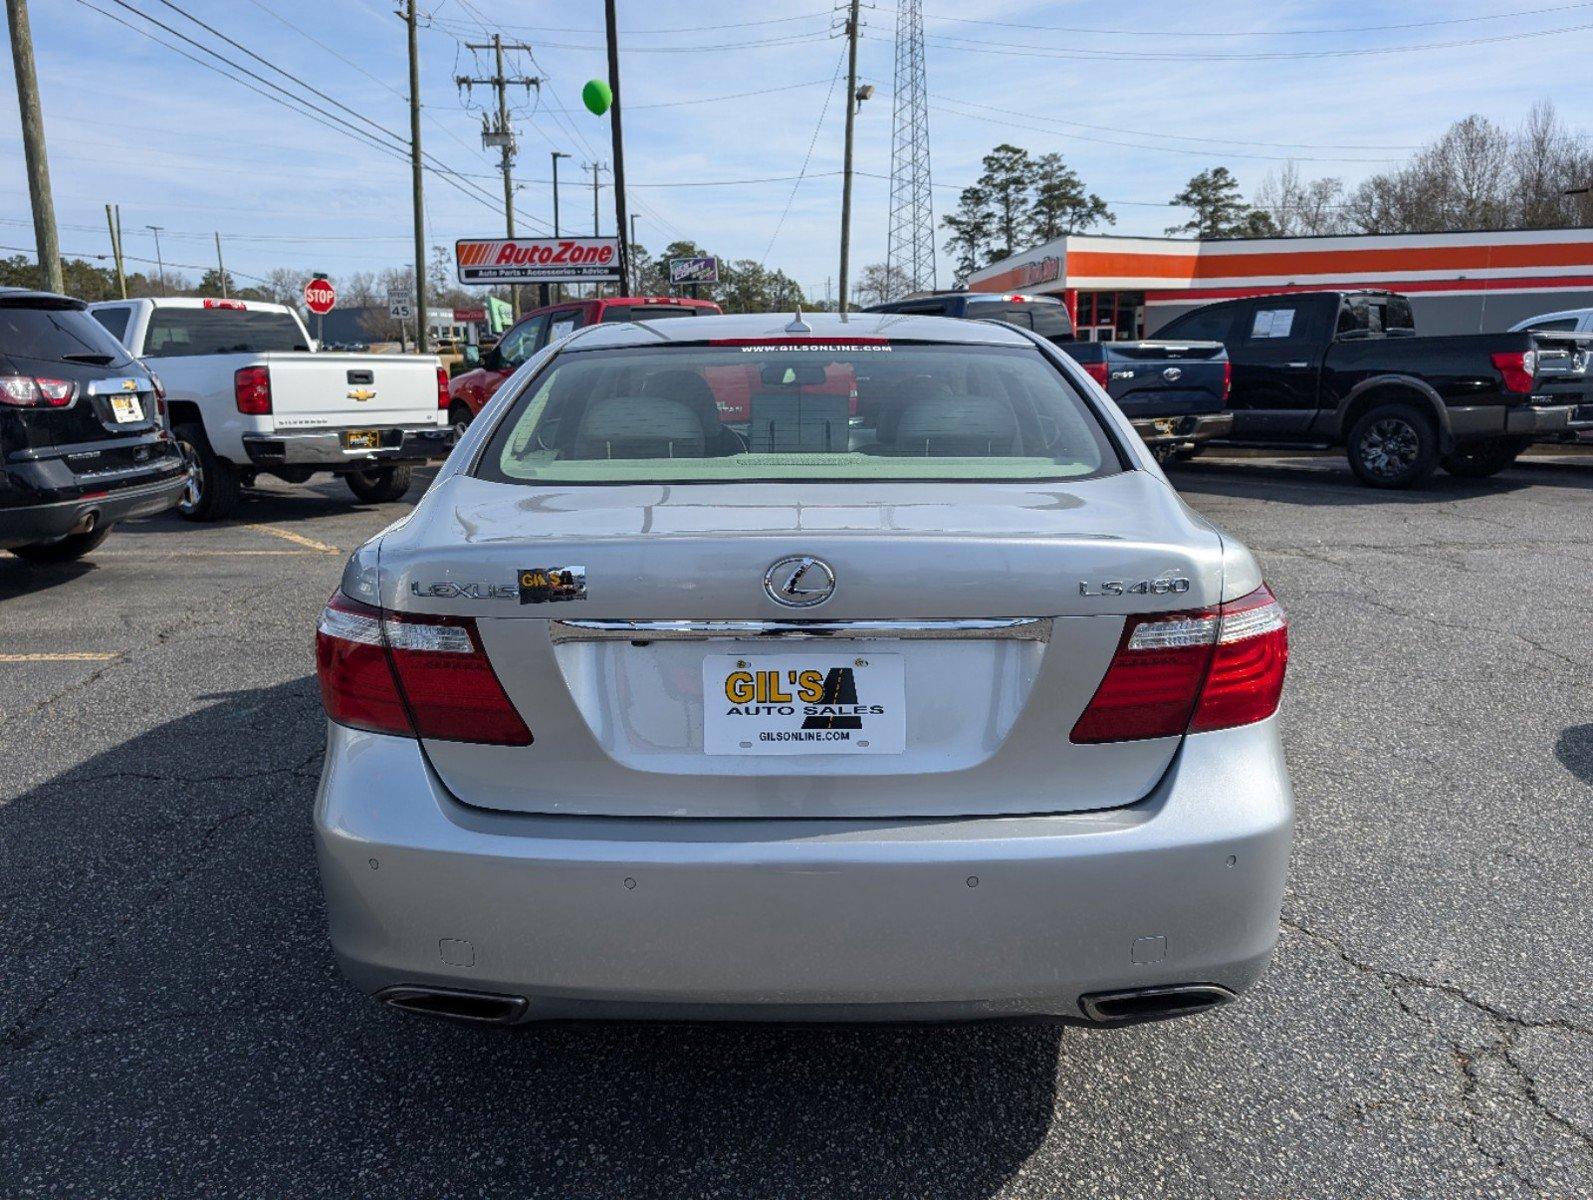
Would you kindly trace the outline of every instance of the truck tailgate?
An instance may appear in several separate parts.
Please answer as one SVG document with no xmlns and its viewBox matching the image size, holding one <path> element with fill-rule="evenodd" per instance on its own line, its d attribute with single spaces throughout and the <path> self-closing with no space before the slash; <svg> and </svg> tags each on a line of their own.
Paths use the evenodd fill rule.
<svg viewBox="0 0 1593 1200">
<path fill-rule="evenodd" d="M 1228 366 L 1223 344 L 1214 342 L 1167 342 L 1104 343 L 1105 359 L 1109 368 L 1109 393 L 1129 418 L 1216 413 L 1223 409 L 1227 393 Z"/>
<path fill-rule="evenodd" d="M 289 353 L 262 355 L 270 374 L 273 415 L 278 429 L 443 425 L 447 414 L 438 406 L 438 363 L 435 357 L 322 353 Z"/>
</svg>

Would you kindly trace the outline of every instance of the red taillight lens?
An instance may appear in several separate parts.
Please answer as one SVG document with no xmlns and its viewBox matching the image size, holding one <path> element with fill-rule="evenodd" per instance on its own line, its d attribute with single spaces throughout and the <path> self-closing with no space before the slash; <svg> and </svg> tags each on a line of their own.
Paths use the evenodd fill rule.
<svg viewBox="0 0 1593 1200">
<path fill-rule="evenodd" d="M 325 708 L 331 720 L 348 726 L 404 736 L 507 745 L 530 745 L 533 737 L 502 688 L 482 647 L 473 619 L 422 616 L 385 612 L 336 593 L 326 606 L 317 633 L 317 665 Z"/>
<path fill-rule="evenodd" d="M 445 411 L 450 407 L 449 380 L 448 374 L 445 368 L 439 367 L 437 371 L 437 403 L 439 410 Z"/>
<path fill-rule="evenodd" d="M 1518 394 L 1529 394 L 1533 390 L 1538 357 L 1534 350 L 1497 352 L 1491 355 L 1492 364 L 1500 373 L 1506 391 Z"/>
<path fill-rule="evenodd" d="M 1284 613 L 1265 585 L 1241 599 L 1210 609 L 1130 617 L 1104 679 L 1070 734 L 1074 743 L 1098 743 L 1162 737 L 1227 728 L 1261 721 L 1277 710 L 1287 664 L 1287 628 Z"/>
<path fill-rule="evenodd" d="M 71 381 L 19 375 L 15 376 L 0 376 L 0 403 L 12 407 L 46 407 L 57 408 L 69 406 L 76 394 L 76 385 Z"/>
<path fill-rule="evenodd" d="M 269 370 L 266 366 L 250 366 L 237 369 L 234 376 L 236 408 L 242 415 L 269 415 L 272 411 L 272 400 Z"/>
<path fill-rule="evenodd" d="M 1081 364 L 1087 374 L 1104 388 L 1108 387 L 1110 376 L 1110 369 L 1109 364 L 1102 362 L 1091 362 Z"/>
<path fill-rule="evenodd" d="M 1225 404 L 1231 395 L 1232 385 L 1232 362 L 1226 359 L 1223 364 L 1223 376 L 1221 397 Z"/>
</svg>

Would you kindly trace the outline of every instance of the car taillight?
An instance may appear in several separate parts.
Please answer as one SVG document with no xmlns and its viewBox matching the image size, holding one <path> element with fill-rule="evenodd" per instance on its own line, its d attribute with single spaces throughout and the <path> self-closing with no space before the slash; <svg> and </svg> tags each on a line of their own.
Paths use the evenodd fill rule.
<svg viewBox="0 0 1593 1200">
<path fill-rule="evenodd" d="M 11 376 L 0 376 L 0 404 L 15 407 L 42 407 L 57 408 L 69 406 L 76 394 L 76 384 L 70 381 L 41 377 L 15 375 Z"/>
<path fill-rule="evenodd" d="M 236 408 L 242 415 L 269 415 L 272 411 L 272 400 L 269 370 L 266 366 L 247 366 L 235 371 L 234 381 Z"/>
<path fill-rule="evenodd" d="M 439 409 L 446 411 L 450 406 L 449 383 L 448 373 L 445 368 L 439 366 L 436 373 L 437 383 L 437 405 Z"/>
<path fill-rule="evenodd" d="M 1110 365 L 1105 362 L 1089 362 L 1081 364 L 1087 374 L 1104 388 L 1108 388 L 1110 377 Z"/>
<path fill-rule="evenodd" d="M 1491 356 L 1492 365 L 1501 374 L 1505 391 L 1518 394 L 1529 394 L 1533 389 L 1537 364 L 1537 356 L 1535 350 L 1495 352 Z"/>
<path fill-rule="evenodd" d="M 1286 615 L 1265 585 L 1244 597 L 1213 608 L 1129 617 L 1113 659 L 1095 694 L 1071 732 L 1074 743 L 1099 743 L 1163 737 L 1228 728 L 1261 721 L 1276 712 L 1286 671 L 1288 653 Z"/>
<path fill-rule="evenodd" d="M 402 736 L 504 745 L 530 745 L 534 738 L 503 689 L 485 653 L 472 618 L 425 616 L 388 612 L 337 594 L 330 599 L 318 625 L 316 643 L 317 667 L 325 710 L 332 721 L 352 727 Z"/>
<path fill-rule="evenodd" d="M 1222 400 L 1225 404 L 1231 395 L 1232 385 L 1232 364 L 1231 360 L 1224 360 L 1223 365 L 1223 374 L 1221 396 Z"/>
</svg>

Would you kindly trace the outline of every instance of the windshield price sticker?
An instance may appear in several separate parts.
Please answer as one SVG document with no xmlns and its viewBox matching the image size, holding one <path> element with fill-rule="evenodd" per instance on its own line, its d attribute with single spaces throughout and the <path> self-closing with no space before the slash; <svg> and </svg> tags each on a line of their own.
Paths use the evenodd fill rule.
<svg viewBox="0 0 1593 1200">
<path fill-rule="evenodd" d="M 708 754 L 899 754 L 905 750 L 905 697 L 902 655 L 855 657 L 813 654 L 744 657 L 714 654 L 704 659 L 704 752 Z"/>
</svg>

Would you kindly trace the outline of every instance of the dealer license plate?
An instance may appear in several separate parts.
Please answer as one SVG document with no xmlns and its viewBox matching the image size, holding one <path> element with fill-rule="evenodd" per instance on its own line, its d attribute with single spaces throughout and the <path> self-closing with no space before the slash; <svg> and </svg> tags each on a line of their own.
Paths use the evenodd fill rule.
<svg viewBox="0 0 1593 1200">
<path fill-rule="evenodd" d="M 905 750 L 905 693 L 902 655 L 870 654 L 862 657 L 817 653 L 796 654 L 710 655 L 704 659 L 704 753 L 718 755 L 899 754 Z"/>
<path fill-rule="evenodd" d="M 374 450 L 379 448 L 381 443 L 380 432 L 376 430 L 344 430 L 341 436 L 344 449 L 349 450 Z"/>
<path fill-rule="evenodd" d="M 130 423 L 142 421 L 144 417 L 144 412 L 140 398 L 135 394 L 114 394 L 109 397 L 113 417 L 117 423 Z"/>
</svg>

